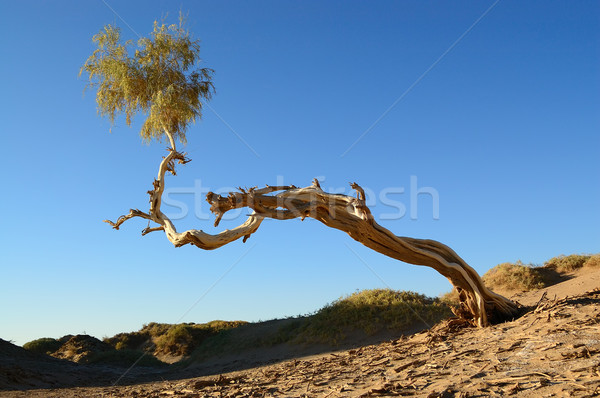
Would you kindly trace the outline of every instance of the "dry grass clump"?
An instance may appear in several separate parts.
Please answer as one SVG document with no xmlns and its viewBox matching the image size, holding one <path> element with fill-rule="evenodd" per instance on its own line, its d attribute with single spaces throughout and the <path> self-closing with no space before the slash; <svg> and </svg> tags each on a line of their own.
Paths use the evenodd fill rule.
<svg viewBox="0 0 600 398">
<path fill-rule="evenodd" d="M 527 291 L 539 289 L 543 288 L 549 285 L 543 271 L 538 267 L 534 267 L 530 265 L 525 265 L 519 261 L 516 263 L 502 263 L 491 269 L 483 275 L 482 279 L 487 287 L 493 290 L 495 289 Z"/>
<path fill-rule="evenodd" d="M 588 255 L 582 255 L 574 254 L 569 256 L 562 255 L 552 258 L 545 263 L 544 266 L 555 270 L 560 273 L 572 272 L 583 267 L 586 263 L 592 256 Z"/>
<path fill-rule="evenodd" d="M 588 267 L 592 268 L 599 267 L 600 267 L 600 254 L 596 254 L 591 256 L 590 257 L 585 263 L 583 266 L 587 268 Z"/>
</svg>

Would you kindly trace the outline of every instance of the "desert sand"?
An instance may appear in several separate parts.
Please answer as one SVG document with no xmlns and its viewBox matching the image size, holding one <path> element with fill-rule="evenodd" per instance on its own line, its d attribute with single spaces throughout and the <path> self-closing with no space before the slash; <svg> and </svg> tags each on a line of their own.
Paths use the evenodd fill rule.
<svg viewBox="0 0 600 398">
<path fill-rule="evenodd" d="M 143 368 L 133 369 L 126 379 L 129 385 L 111 386 L 109 381 L 120 376 L 111 368 L 102 373 L 96 368 L 75 365 L 52 359 L 42 361 L 19 348 L 6 343 L 0 346 L 0 397 L 7 397 L 248 397 L 367 397 L 390 396 L 443 397 L 589 397 L 600 396 L 600 270 L 585 270 L 567 281 L 541 290 L 513 295 L 513 299 L 530 308 L 526 314 L 516 320 L 481 329 L 454 327 L 451 320 L 410 336 L 400 336 L 382 343 L 346 350 L 268 363 L 232 372 L 224 372 L 225 367 L 217 368 L 210 376 L 192 377 L 195 368 L 183 369 L 179 375 L 148 374 Z M 61 384 L 56 374 L 60 374 L 65 385 L 88 385 L 95 378 L 100 386 L 68 388 L 34 388 Z"/>
</svg>

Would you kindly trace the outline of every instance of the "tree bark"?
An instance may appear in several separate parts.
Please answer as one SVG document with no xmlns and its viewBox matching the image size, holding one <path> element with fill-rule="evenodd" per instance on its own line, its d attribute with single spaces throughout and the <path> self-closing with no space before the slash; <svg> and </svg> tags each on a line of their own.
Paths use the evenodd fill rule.
<svg viewBox="0 0 600 398">
<path fill-rule="evenodd" d="M 214 235 L 198 230 L 189 230 L 179 233 L 170 219 L 163 214 L 160 209 L 166 171 L 175 175 L 175 161 L 186 164 L 189 160 L 184 154 L 177 152 L 172 135 L 165 131 L 171 145 L 169 153 L 160 163 L 158 176 L 150 193 L 150 209 L 148 214 L 134 208 L 126 215 L 119 218 L 115 223 L 105 220 L 117 230 L 124 221 L 134 217 L 140 217 L 157 223 L 158 227 L 143 229 L 142 234 L 163 230 L 168 238 L 176 247 L 191 244 L 203 249 L 212 250 L 243 237 L 244 242 L 257 230 L 264 218 L 283 220 L 310 217 L 328 226 L 348 233 L 352 238 L 373 250 L 392 258 L 411 264 L 431 267 L 447 278 L 459 292 L 460 306 L 454 311 L 457 315 L 480 327 L 514 318 L 520 313 L 520 305 L 487 289 L 477 272 L 471 267 L 449 247 L 437 241 L 396 236 L 376 222 L 365 202 L 365 192 L 356 182 L 350 185 L 357 193 L 357 197 L 324 192 L 316 179 L 310 187 L 300 188 L 293 186 L 269 186 L 232 192 L 226 197 L 209 192 L 206 199 L 211 205 L 211 210 L 216 216 L 215 227 L 228 210 L 248 207 L 254 211 L 244 223 L 235 228 Z"/>
</svg>

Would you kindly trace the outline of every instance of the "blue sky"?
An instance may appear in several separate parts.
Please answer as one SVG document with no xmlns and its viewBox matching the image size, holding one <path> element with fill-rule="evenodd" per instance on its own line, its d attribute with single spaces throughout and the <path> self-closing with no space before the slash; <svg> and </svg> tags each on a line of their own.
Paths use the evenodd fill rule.
<svg viewBox="0 0 600 398">
<path fill-rule="evenodd" d="M 212 233 L 243 222 L 245 212 L 215 230 L 202 190 L 225 191 L 234 187 L 283 183 L 305 186 L 318 176 L 324 189 L 350 194 L 348 181 L 356 181 L 368 190 L 373 211 L 380 223 L 398 235 L 436 239 L 449 245 L 481 273 L 501 262 L 520 260 L 537 265 L 558 254 L 599 252 L 600 188 L 598 159 L 600 118 L 600 4 L 592 1 L 475 1 L 197 2 L 145 1 L 119 2 L 37 1 L 1 2 L 1 97 L 4 180 L 1 201 L 4 225 L 0 258 L 0 337 L 22 344 L 35 338 L 85 332 L 100 337 L 139 329 L 145 322 L 204 322 L 216 319 L 256 321 L 311 312 L 340 297 L 360 289 L 387 287 L 436 295 L 452 289 L 448 281 L 431 269 L 404 264 L 368 250 L 340 231 L 328 229 L 314 220 L 266 221 L 245 245 L 240 240 L 211 253 L 191 247 L 174 248 L 161 233 L 139 236 L 146 223 L 133 219 L 116 232 L 101 221 L 127 213 L 130 208 L 147 209 L 147 194 L 166 146 L 162 144 L 143 145 L 138 135 L 141 116 L 130 129 L 120 120 L 109 134 L 109 123 L 97 116 L 93 92 L 82 94 L 85 83 L 77 71 L 94 49 L 90 38 L 107 23 L 117 23 L 126 39 L 149 34 L 153 21 L 168 13 L 173 22 L 180 9 L 189 13 L 189 28 L 202 43 L 203 66 L 215 69 L 216 96 L 205 109 L 203 120 L 189 129 L 187 151 L 193 160 L 167 181 L 171 207 L 165 207 L 179 228 L 198 228 Z M 395 103 L 386 115 L 368 130 Z"/>
</svg>

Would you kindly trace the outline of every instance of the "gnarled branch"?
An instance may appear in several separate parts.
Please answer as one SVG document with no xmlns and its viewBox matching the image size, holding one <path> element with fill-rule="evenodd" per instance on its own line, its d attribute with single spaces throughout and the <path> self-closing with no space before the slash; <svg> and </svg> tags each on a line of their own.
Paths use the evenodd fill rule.
<svg viewBox="0 0 600 398">
<path fill-rule="evenodd" d="M 480 327 L 515 317 L 520 311 L 520 305 L 493 292 L 486 287 L 475 270 L 471 267 L 449 247 L 437 241 L 397 236 L 377 223 L 366 203 L 365 191 L 356 183 L 351 183 L 351 187 L 357 192 L 357 197 L 327 193 L 321 189 L 319 182 L 315 179 L 312 185 L 304 188 L 293 186 L 267 186 L 259 188 L 240 189 L 225 196 L 209 192 L 206 199 L 215 218 L 216 227 L 225 213 L 233 209 L 250 208 L 253 212 L 244 223 L 232 229 L 213 234 L 194 229 L 179 233 L 172 222 L 160 209 L 166 171 L 175 175 L 175 161 L 184 164 L 190 161 L 184 154 L 176 151 L 173 136 L 165 129 L 171 145 L 169 152 L 161 161 L 157 178 L 153 181 L 153 189 L 148 192 L 150 196 L 150 209 L 148 214 L 134 208 L 126 215 L 120 217 L 116 222 L 106 221 L 116 229 L 124 222 L 133 217 L 140 217 L 158 223 L 157 227 L 143 229 L 143 234 L 163 230 L 170 242 L 177 247 L 189 244 L 208 250 L 216 249 L 240 238 L 245 242 L 259 227 L 264 218 L 283 220 L 310 217 L 328 226 L 348 233 L 353 239 L 382 254 L 407 263 L 431 267 L 446 277 L 459 290 L 460 306 L 455 313 Z"/>
<path fill-rule="evenodd" d="M 118 230 L 121 225 L 122 224 L 126 221 L 134 217 L 141 217 L 150 220 L 153 218 L 148 214 L 143 212 L 137 209 L 130 209 L 130 211 L 127 215 L 123 215 L 118 218 L 116 222 L 113 222 L 109 220 L 102 220 L 105 222 L 111 225 L 114 229 Z"/>
<path fill-rule="evenodd" d="M 190 244 L 206 250 L 213 250 L 241 238 L 245 241 L 258 229 L 264 217 L 258 214 L 251 214 L 244 223 L 235 228 L 215 234 L 210 234 L 200 230 L 192 229 L 179 233 L 172 222 L 161 210 L 162 196 L 165 186 L 165 172 L 170 172 L 175 176 L 175 162 L 184 164 L 190 161 L 186 156 L 175 149 L 175 140 L 169 132 L 165 130 L 171 146 L 167 148 L 168 154 L 162 160 L 159 166 L 158 176 L 153 182 L 153 188 L 148 191 L 150 198 L 150 209 L 148 214 L 136 209 L 131 209 L 129 214 L 121 216 L 114 222 L 105 219 L 114 229 L 118 229 L 126 221 L 134 217 L 140 217 L 149 220 L 159 225 L 153 228 L 149 226 L 142 231 L 142 236 L 151 232 L 163 230 L 169 240 L 174 246 L 178 247 Z M 270 187 L 257 190 L 260 194 L 291 187 Z"/>
<path fill-rule="evenodd" d="M 349 234 L 355 240 L 380 253 L 407 263 L 432 267 L 446 277 L 459 291 L 461 298 L 461 307 L 459 311 L 462 316 L 471 316 L 472 322 L 481 327 L 493 322 L 512 318 L 519 312 L 519 305 L 487 289 L 476 271 L 472 268 L 449 247 L 437 241 L 396 236 L 387 229 L 376 223 L 365 201 L 364 191 L 357 183 L 351 183 L 351 187 L 357 191 L 357 198 L 344 195 L 325 193 L 317 181 L 311 186 L 304 188 L 279 187 L 282 191 L 274 195 L 265 194 L 263 190 L 256 189 L 240 192 L 232 192 L 226 197 L 209 193 L 206 200 L 211 204 L 211 210 L 220 218 L 227 211 L 242 207 L 249 207 L 261 216 L 279 219 L 312 217 L 329 227 L 341 230 Z M 276 190 L 270 188 L 269 193 Z"/>
</svg>

